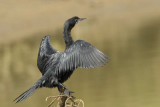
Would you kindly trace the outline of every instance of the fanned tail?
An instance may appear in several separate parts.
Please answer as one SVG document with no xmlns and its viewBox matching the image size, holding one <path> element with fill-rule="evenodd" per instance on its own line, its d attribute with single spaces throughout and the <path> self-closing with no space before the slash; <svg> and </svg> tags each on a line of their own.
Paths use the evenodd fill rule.
<svg viewBox="0 0 160 107">
<path fill-rule="evenodd" d="M 38 88 L 40 87 L 38 87 L 35 85 L 33 86 L 23 93 L 13 101 L 16 103 L 18 103 L 23 101 L 31 95 L 32 95 L 34 91 Z"/>
</svg>

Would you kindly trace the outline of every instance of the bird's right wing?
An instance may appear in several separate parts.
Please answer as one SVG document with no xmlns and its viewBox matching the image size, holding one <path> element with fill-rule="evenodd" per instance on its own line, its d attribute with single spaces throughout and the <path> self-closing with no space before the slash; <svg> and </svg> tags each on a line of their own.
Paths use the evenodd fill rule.
<svg viewBox="0 0 160 107">
<path fill-rule="evenodd" d="M 51 45 L 49 36 L 50 35 L 46 36 L 42 39 L 40 46 L 39 51 L 40 56 L 47 55 L 45 56 L 53 54 L 57 52 L 58 51 L 54 49 Z"/>
<path fill-rule="evenodd" d="M 52 47 L 50 41 L 49 36 L 45 36 L 42 40 L 40 45 L 37 61 L 37 65 L 41 73 L 44 74 L 45 72 L 43 69 L 45 65 L 48 60 L 53 54 L 58 53 L 56 52 L 58 51 L 53 48 Z"/>
<path fill-rule="evenodd" d="M 61 72 L 61 71 L 63 72 L 65 71 L 74 69 L 78 67 L 87 68 L 94 68 L 100 66 L 104 64 L 108 61 L 109 57 L 108 57 L 100 51 L 90 44 L 89 43 L 82 40 L 77 40 L 79 41 L 74 42 L 70 47 L 65 50 L 65 51 L 61 56 L 59 60 L 59 63 L 57 67 L 58 71 Z"/>
</svg>

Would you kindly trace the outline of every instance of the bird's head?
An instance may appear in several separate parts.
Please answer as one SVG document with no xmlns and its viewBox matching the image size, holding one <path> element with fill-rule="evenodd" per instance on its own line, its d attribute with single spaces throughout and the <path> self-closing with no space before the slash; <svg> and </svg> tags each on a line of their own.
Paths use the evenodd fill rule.
<svg viewBox="0 0 160 107">
<path fill-rule="evenodd" d="M 75 25 L 76 24 L 81 21 L 87 18 L 80 18 L 76 16 L 75 16 L 69 19 L 65 22 L 64 26 L 67 30 L 71 30 Z"/>
</svg>

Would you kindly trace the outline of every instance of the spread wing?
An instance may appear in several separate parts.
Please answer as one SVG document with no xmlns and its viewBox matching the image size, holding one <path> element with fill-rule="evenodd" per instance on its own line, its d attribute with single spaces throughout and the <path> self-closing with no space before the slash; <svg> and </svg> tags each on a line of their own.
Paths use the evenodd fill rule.
<svg viewBox="0 0 160 107">
<path fill-rule="evenodd" d="M 101 66 L 107 62 L 109 58 L 100 51 L 90 44 L 89 43 L 82 40 L 77 40 L 79 41 L 74 42 L 70 47 L 66 49 L 64 53 L 61 55 L 60 60 L 58 67 L 58 70 L 61 71 L 71 70 L 77 68 L 77 67 L 88 68 L 94 68 L 100 66 Z"/>
<path fill-rule="evenodd" d="M 58 51 L 54 49 L 51 45 L 49 36 L 50 35 L 46 36 L 42 39 L 39 50 L 40 57 L 49 55 L 53 54 L 57 52 Z"/>
<path fill-rule="evenodd" d="M 37 61 L 37 65 L 41 73 L 44 74 L 45 72 L 45 70 L 44 69 L 47 63 L 47 62 L 51 55 L 57 53 L 57 52 L 58 51 L 53 48 L 52 47 L 50 41 L 49 36 L 45 36 L 42 40 L 41 44 L 40 45 L 38 56 Z"/>
</svg>

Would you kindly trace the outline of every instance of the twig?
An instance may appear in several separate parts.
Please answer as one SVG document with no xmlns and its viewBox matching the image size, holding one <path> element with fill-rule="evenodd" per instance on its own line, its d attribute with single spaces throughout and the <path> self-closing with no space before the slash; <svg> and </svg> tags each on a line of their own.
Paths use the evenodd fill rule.
<svg viewBox="0 0 160 107">
<path fill-rule="evenodd" d="M 57 106 L 58 107 L 80 107 L 80 104 L 82 104 L 82 107 L 84 107 L 84 101 L 81 99 L 75 99 L 75 97 L 73 96 L 68 96 L 63 94 L 63 95 L 54 96 L 50 96 L 46 98 L 46 102 L 47 101 L 49 100 L 47 99 L 54 98 L 48 106 L 49 107 L 51 107 L 52 104 L 55 103 L 56 99 L 58 101 Z"/>
</svg>

